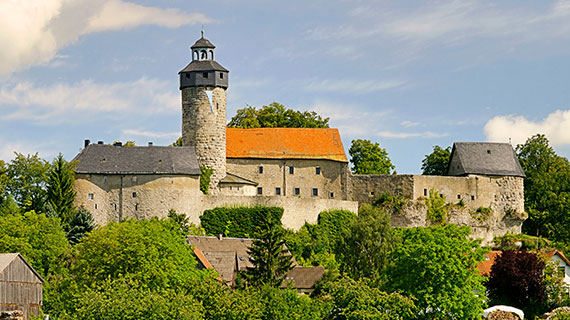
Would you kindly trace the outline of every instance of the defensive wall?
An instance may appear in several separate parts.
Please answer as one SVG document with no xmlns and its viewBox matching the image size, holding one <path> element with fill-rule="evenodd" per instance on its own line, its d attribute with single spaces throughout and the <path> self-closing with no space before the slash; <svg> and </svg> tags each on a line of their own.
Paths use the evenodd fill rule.
<svg viewBox="0 0 570 320">
<path fill-rule="evenodd" d="M 319 213 L 326 210 L 341 209 L 357 212 L 358 208 L 358 202 L 333 199 L 274 196 L 206 195 L 202 194 L 199 189 L 199 177 L 182 176 L 146 175 L 137 175 L 135 181 L 131 175 L 96 175 L 78 174 L 74 186 L 77 193 L 76 200 L 76 206 L 83 206 L 92 213 L 96 223 L 100 225 L 129 218 L 140 219 L 147 219 L 153 217 L 166 217 L 170 208 L 180 213 L 185 213 L 191 223 L 200 224 L 200 216 L 205 210 L 223 206 L 271 206 L 282 207 L 284 211 L 282 222 L 286 228 L 297 230 L 306 222 L 316 223 Z"/>
</svg>

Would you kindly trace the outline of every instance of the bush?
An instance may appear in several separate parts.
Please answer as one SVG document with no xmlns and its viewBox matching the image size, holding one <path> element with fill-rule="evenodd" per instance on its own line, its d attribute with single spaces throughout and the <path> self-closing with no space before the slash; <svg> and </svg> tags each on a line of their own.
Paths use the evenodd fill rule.
<svg viewBox="0 0 570 320">
<path fill-rule="evenodd" d="M 476 211 L 471 213 L 472 218 L 478 221 L 482 222 L 488 220 L 491 215 L 492 215 L 493 211 L 491 208 L 487 207 L 480 207 L 476 209 Z"/>
<path fill-rule="evenodd" d="M 378 207 L 382 207 L 389 208 L 393 209 L 395 213 L 400 213 L 403 208 L 403 207 L 407 202 L 405 198 L 401 196 L 393 196 L 387 193 L 383 193 L 374 201 L 373 205 Z"/>
<path fill-rule="evenodd" d="M 280 225 L 283 213 L 283 209 L 278 207 L 268 207 L 257 206 L 253 207 L 219 207 L 205 211 L 200 217 L 202 226 L 208 235 L 217 235 L 222 234 L 227 237 L 236 237 L 240 238 L 249 237 L 255 237 L 257 230 L 263 225 L 265 221 L 270 220 Z"/>
<path fill-rule="evenodd" d="M 446 200 L 444 196 L 439 196 L 437 190 L 431 189 L 429 193 L 429 197 L 424 200 L 427 207 L 426 219 L 432 223 L 447 224 L 447 217 L 448 207 L 446 203 Z"/>
<path fill-rule="evenodd" d="M 201 172 L 200 181 L 200 190 L 201 190 L 203 194 L 209 194 L 209 186 L 211 179 L 211 174 L 212 176 L 214 170 L 203 166 L 199 168 Z"/>
</svg>

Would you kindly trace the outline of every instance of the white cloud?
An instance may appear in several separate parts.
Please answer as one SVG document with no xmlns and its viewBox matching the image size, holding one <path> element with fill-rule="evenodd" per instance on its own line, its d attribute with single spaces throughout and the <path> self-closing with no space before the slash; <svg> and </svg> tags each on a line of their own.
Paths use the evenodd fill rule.
<svg viewBox="0 0 570 320">
<path fill-rule="evenodd" d="M 180 136 L 180 132 L 170 132 L 172 133 L 156 132 L 148 131 L 133 129 L 127 129 L 122 131 L 123 135 L 139 136 L 155 138 L 175 138 Z"/>
<path fill-rule="evenodd" d="M 95 32 L 118 30 L 132 28 L 142 25 L 155 25 L 171 28 L 175 28 L 185 24 L 206 23 L 212 20 L 199 13 L 186 13 L 173 9 L 164 9 L 144 6 L 119 0 L 20 0 L 16 1 L 6 0 L 0 2 L 0 47 L 0 75 L 5 75 L 29 66 L 44 64 L 50 61 L 55 57 L 58 50 L 73 43 L 82 35 Z"/>
<path fill-rule="evenodd" d="M 102 114 L 119 113 L 124 116 L 130 113 L 143 114 L 154 114 L 175 113 L 180 111 L 179 93 L 171 90 L 172 85 L 167 82 L 143 78 L 133 82 L 97 83 L 90 80 L 85 80 L 75 84 L 59 83 L 47 86 L 38 87 L 33 84 L 26 82 L 3 86 L 0 90 L 0 111 L 3 115 L 0 119 L 5 121 L 19 119 L 23 120 L 54 123 L 55 122 L 75 121 L 75 115 L 79 113 L 91 114 L 98 113 Z"/>
<path fill-rule="evenodd" d="M 335 80 L 325 79 L 327 80 L 315 81 L 310 81 L 305 87 L 307 91 L 324 92 L 338 92 L 347 91 L 353 93 L 366 93 L 396 88 L 404 85 L 404 81 L 394 80 Z"/>
<path fill-rule="evenodd" d="M 541 121 L 532 121 L 523 116 L 513 115 L 497 116 L 488 121 L 484 127 L 484 131 L 488 141 L 503 142 L 507 142 L 511 140 L 513 144 L 522 144 L 530 137 L 536 134 L 545 134 L 552 145 L 566 145 L 570 144 L 570 110 L 556 110 Z"/>
<path fill-rule="evenodd" d="M 420 125 L 420 123 L 418 122 L 414 122 L 406 120 L 405 120 L 400 123 L 402 126 L 407 128 L 412 127 L 416 127 Z"/>
<path fill-rule="evenodd" d="M 444 137 L 448 135 L 447 133 L 436 133 L 429 131 L 424 132 L 420 133 L 400 132 L 385 131 L 381 131 L 377 133 L 377 135 L 384 138 L 394 138 L 398 139 L 415 138 L 437 138 Z"/>
</svg>

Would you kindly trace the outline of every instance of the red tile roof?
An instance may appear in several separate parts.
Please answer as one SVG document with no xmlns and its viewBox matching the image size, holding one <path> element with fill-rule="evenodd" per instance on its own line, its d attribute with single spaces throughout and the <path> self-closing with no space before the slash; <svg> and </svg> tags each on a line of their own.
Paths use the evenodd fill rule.
<svg viewBox="0 0 570 320">
<path fill-rule="evenodd" d="M 478 264 L 479 275 L 488 277 L 490 276 L 491 268 L 497 258 L 501 255 L 502 251 L 490 251 L 489 253 L 484 255 L 485 261 Z M 541 254 L 545 255 L 549 260 L 555 255 L 557 255 L 569 265 L 570 265 L 570 262 L 564 255 L 561 251 L 553 250 L 549 251 L 541 251 Z"/>
<path fill-rule="evenodd" d="M 325 159 L 343 162 L 348 162 L 340 136 L 338 129 L 306 128 L 260 128 L 250 129 L 226 128 L 226 135 L 227 144 L 226 149 L 227 158 L 262 158 L 285 159 Z"/>
</svg>

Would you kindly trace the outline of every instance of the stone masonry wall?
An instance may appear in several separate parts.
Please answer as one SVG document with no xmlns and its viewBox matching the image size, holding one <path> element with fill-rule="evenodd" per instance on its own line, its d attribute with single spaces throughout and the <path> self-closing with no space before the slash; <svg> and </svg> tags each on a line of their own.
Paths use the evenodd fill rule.
<svg viewBox="0 0 570 320">
<path fill-rule="evenodd" d="M 204 210 L 210 209 L 220 206 L 253 206 L 257 205 L 282 207 L 284 211 L 282 222 L 286 228 L 297 230 L 306 222 L 315 223 L 321 210 L 344 209 L 357 213 L 358 207 L 358 202 L 330 199 L 305 198 L 278 196 L 239 196 L 215 195 L 203 195 L 199 190 L 199 178 L 184 176 L 123 175 L 123 210 L 121 219 L 131 218 L 140 219 L 147 219 L 151 217 L 166 217 L 169 209 L 174 209 L 179 213 L 185 213 L 191 222 L 199 224 L 201 215 Z M 92 213 L 96 223 L 102 225 L 114 221 L 119 221 L 119 200 L 121 175 L 109 175 L 106 179 L 101 175 L 77 175 L 74 187 L 77 193 L 75 204 L 86 208 Z M 89 194 L 94 194 L 91 200 Z M 135 176 L 136 182 L 132 181 Z"/>
<path fill-rule="evenodd" d="M 344 171 L 345 172 L 348 164 L 342 162 L 327 160 L 299 159 L 243 159 L 227 158 L 227 171 L 244 178 L 258 183 L 258 187 L 262 188 L 262 195 L 267 196 L 277 196 L 276 188 L 279 188 L 280 196 L 284 197 L 295 196 L 295 188 L 298 188 L 300 193 L 297 197 L 306 198 L 337 199 L 346 200 Z M 317 196 L 313 195 L 313 189 L 317 189 Z M 259 167 L 263 167 L 263 173 L 260 173 Z M 290 173 L 290 167 L 293 167 L 293 174 Z M 319 174 L 317 174 L 317 168 L 319 168 Z"/>
<path fill-rule="evenodd" d="M 214 169 L 214 171 L 211 177 L 210 188 L 213 194 L 217 192 L 217 185 L 220 180 L 225 177 L 226 171 L 226 93 L 225 89 L 218 87 L 188 87 L 182 89 L 182 140 L 184 146 L 195 146 L 199 165 Z M 206 91 L 212 91 L 212 101 L 210 102 Z"/>
</svg>

